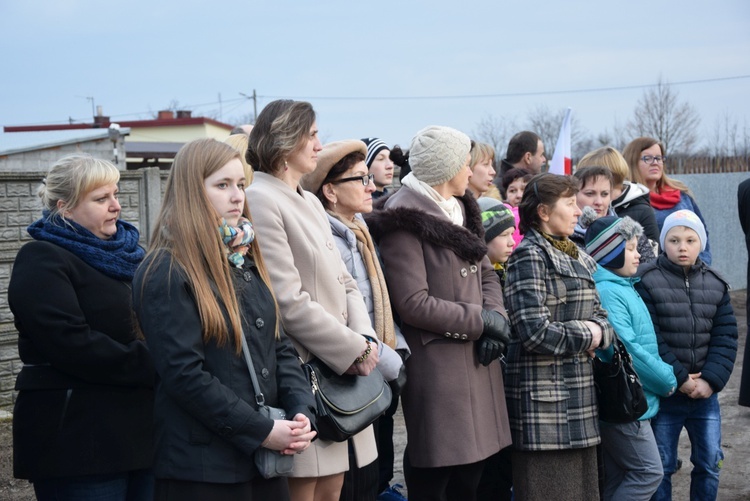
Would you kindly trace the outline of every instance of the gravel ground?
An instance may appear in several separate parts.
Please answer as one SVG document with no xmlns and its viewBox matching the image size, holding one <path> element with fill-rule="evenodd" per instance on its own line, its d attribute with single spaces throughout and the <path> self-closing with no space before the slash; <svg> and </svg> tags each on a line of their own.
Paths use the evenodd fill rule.
<svg viewBox="0 0 750 501">
<path fill-rule="evenodd" d="M 746 324 L 745 306 L 746 290 L 732 292 L 732 299 L 740 330 L 740 345 L 734 371 L 726 388 L 720 393 L 719 398 L 722 410 L 722 444 L 725 454 L 724 467 L 722 472 L 718 500 L 723 501 L 750 501 L 750 408 L 737 406 L 742 361 L 746 337 Z M 35 499 L 31 485 L 24 480 L 17 480 L 12 477 L 12 427 L 10 419 L 6 416 L 0 416 L 0 500 L 22 501 Z M 689 500 L 689 489 L 691 465 L 689 461 L 690 449 L 687 435 L 684 431 L 680 441 L 680 456 L 683 461 L 683 467 L 673 477 L 673 499 L 678 500 Z M 406 433 L 400 409 L 396 416 L 394 439 L 396 450 L 395 476 L 393 482 L 403 483 L 402 457 L 406 442 Z"/>
</svg>

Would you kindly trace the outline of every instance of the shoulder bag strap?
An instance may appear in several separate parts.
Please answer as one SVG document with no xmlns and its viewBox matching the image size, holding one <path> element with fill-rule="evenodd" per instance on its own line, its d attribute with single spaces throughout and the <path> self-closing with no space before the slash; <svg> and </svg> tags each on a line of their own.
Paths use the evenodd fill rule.
<svg viewBox="0 0 750 501">
<path fill-rule="evenodd" d="M 250 374 L 253 386 L 256 396 L 256 402 L 259 406 L 263 406 L 265 404 L 264 400 L 264 396 L 260 390 L 259 384 L 254 369 L 254 367 L 245 336 L 243 330 L 241 338 L 243 354 Z"/>
</svg>

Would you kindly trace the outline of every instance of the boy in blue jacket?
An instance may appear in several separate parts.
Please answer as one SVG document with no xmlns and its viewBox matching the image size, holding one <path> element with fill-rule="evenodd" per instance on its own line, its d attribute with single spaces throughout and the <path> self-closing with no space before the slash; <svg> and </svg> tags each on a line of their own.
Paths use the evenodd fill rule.
<svg viewBox="0 0 750 501">
<path fill-rule="evenodd" d="M 673 396 L 662 400 L 660 410 L 652 424 L 663 463 L 664 477 L 653 500 L 671 500 L 671 476 L 676 469 L 678 440 L 683 426 L 688 430 L 692 448 L 691 459 L 694 466 L 691 475 L 690 499 L 703 501 L 716 500 L 723 457 L 721 446 L 721 420 L 717 393 L 723 389 L 731 374 L 736 356 L 738 331 L 726 281 L 698 257 L 707 241 L 705 227 L 696 214 L 688 210 L 679 210 L 665 218 L 660 237 L 660 245 L 664 252 L 656 260 L 639 268 L 640 283 L 636 286 L 648 308 L 655 326 L 661 357 L 673 367 L 679 389 Z"/>
<path fill-rule="evenodd" d="M 659 411 L 659 398 L 671 395 L 676 390 L 676 380 L 671 366 L 660 359 L 656 336 L 649 312 L 634 287 L 640 256 L 637 250 L 638 240 L 643 231 L 640 225 L 628 217 L 605 216 L 592 222 L 585 233 L 585 248 L 587 253 L 596 260 L 599 266 L 593 275 L 603 306 L 608 311 L 608 320 L 632 357 L 634 367 L 640 378 L 648 404 L 648 410 L 638 421 L 627 423 L 612 423 L 600 422 L 604 479 L 602 492 L 604 500 L 649 500 L 660 485 L 663 475 L 662 464 L 650 420 Z"/>
</svg>

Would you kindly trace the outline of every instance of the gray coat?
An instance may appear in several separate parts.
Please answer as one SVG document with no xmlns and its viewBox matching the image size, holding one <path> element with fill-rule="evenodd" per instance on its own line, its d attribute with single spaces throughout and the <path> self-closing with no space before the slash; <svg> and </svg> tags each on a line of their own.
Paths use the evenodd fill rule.
<svg viewBox="0 0 750 501">
<path fill-rule="evenodd" d="M 587 320 L 597 323 L 603 330 L 603 347 L 609 346 L 614 332 L 602 307 L 592 275 L 596 268 L 596 262 L 582 251 L 577 261 L 556 249 L 534 230 L 529 230 L 509 260 L 505 293 L 505 300 L 513 329 L 506 371 L 506 393 L 514 447 L 525 451 L 545 451 L 591 447 L 599 443 L 598 406 L 595 393 L 591 359 L 586 352 L 592 342 L 592 334 L 583 322 Z"/>
</svg>

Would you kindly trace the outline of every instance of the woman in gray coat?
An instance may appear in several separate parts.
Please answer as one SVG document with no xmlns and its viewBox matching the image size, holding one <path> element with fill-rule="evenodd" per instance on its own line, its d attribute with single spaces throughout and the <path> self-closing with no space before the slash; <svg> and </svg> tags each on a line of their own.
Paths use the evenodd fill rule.
<svg viewBox="0 0 750 501">
<path fill-rule="evenodd" d="M 547 500 L 553 492 L 558 500 L 599 500 L 596 446 L 600 441 L 597 402 L 595 394 L 591 359 L 595 349 L 607 347 L 612 342 L 613 330 L 601 305 L 592 275 L 598 265 L 568 238 L 573 232 L 581 212 L 576 203 L 577 183 L 573 178 L 551 174 L 539 174 L 529 181 L 519 208 L 521 230 L 525 237 L 509 259 L 505 293 L 505 298 L 512 327 L 512 335 L 505 374 L 509 417 L 513 440 L 513 486 L 516 500 Z"/>
<path fill-rule="evenodd" d="M 362 213 L 371 213 L 376 186 L 365 162 L 367 148 L 361 140 L 344 140 L 326 144 L 318 155 L 318 164 L 314 172 L 303 177 L 300 183 L 304 188 L 317 195 L 326 210 L 334 239 L 345 265 L 361 292 L 381 349 L 378 367 L 385 378 L 391 385 L 394 397 L 388 412 L 374 423 L 378 445 L 378 460 L 358 469 L 350 450 L 350 470 L 346 473 L 340 501 L 374 501 L 380 492 L 388 488 L 393 472 L 394 453 L 393 448 L 393 415 L 397 408 L 401 382 L 405 377 L 403 361 L 408 349 L 402 334 L 394 322 L 385 278 L 369 231 L 362 217 Z"/>
<path fill-rule="evenodd" d="M 412 352 L 406 363 L 407 379 L 402 401 L 408 435 L 407 456 L 404 462 L 409 499 L 474 500 L 486 459 L 510 444 L 501 368 L 498 360 L 509 334 L 499 280 L 486 256 L 480 209 L 468 191 L 470 138 L 455 129 L 432 126 L 419 131 L 412 141 L 410 151 L 411 173 L 404 178 L 402 188 L 385 201 L 383 210 L 376 210 L 366 218 L 372 235 L 379 244 L 392 303 L 401 320 L 401 328 Z"/>
</svg>

